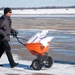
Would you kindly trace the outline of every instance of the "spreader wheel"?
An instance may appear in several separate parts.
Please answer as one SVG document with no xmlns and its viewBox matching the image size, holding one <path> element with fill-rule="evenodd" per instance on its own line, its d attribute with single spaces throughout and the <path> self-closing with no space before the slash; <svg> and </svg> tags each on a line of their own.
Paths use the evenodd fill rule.
<svg viewBox="0 0 75 75">
<path fill-rule="evenodd" d="M 50 68 L 53 64 L 54 61 L 53 61 L 52 57 L 49 56 L 45 64 L 46 69 L 47 68 Z"/>
<path fill-rule="evenodd" d="M 37 59 L 36 59 L 34 60 L 33 61 L 31 67 L 35 70 L 41 70 L 42 66 L 43 66 L 41 61 Z"/>
</svg>

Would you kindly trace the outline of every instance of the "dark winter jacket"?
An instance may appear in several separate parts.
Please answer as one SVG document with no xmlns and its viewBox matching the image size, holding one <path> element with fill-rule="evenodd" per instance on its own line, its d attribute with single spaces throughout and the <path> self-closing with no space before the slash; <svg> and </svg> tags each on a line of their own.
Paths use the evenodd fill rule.
<svg viewBox="0 0 75 75">
<path fill-rule="evenodd" d="M 2 22 L 0 24 L 0 36 L 3 37 L 2 41 L 10 41 L 10 33 L 14 30 L 12 29 L 11 28 L 11 21 L 10 17 L 8 17 L 4 15 L 0 18 L 2 18 Z"/>
</svg>

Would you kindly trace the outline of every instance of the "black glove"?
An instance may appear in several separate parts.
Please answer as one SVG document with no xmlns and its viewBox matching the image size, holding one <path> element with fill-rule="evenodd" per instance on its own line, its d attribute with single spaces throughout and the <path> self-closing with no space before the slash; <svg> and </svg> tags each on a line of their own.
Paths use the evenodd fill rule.
<svg viewBox="0 0 75 75">
<path fill-rule="evenodd" d="M 11 35 L 14 37 L 16 37 L 18 33 L 16 30 L 11 29 Z"/>
<path fill-rule="evenodd" d="M 3 35 L 0 35 L 0 40 L 1 42 L 4 37 Z"/>
<path fill-rule="evenodd" d="M 4 38 L 0 41 L 10 41 L 10 40 L 9 36 L 4 36 Z"/>
<path fill-rule="evenodd" d="M 0 35 L 0 41 L 10 41 L 10 37 L 9 39 L 10 35 L 7 35 L 3 36 L 5 35 Z"/>
</svg>

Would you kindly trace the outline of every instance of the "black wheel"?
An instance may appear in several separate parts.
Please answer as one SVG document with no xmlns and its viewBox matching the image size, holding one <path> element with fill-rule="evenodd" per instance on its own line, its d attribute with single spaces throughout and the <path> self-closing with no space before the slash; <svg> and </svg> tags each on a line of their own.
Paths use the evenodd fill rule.
<svg viewBox="0 0 75 75">
<path fill-rule="evenodd" d="M 50 68 L 53 64 L 54 61 L 53 61 L 52 57 L 49 56 L 45 64 L 46 69 L 47 68 Z"/>
<path fill-rule="evenodd" d="M 34 70 L 41 70 L 42 66 L 43 66 L 41 61 L 37 59 L 35 59 L 35 61 L 34 59 L 32 63 L 31 66 Z"/>
</svg>

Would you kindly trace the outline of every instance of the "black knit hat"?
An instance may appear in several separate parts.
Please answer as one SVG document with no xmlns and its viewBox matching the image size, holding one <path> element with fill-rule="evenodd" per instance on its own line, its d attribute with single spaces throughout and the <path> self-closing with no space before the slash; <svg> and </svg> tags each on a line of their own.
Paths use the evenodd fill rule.
<svg viewBox="0 0 75 75">
<path fill-rule="evenodd" d="M 4 14 L 6 14 L 10 11 L 12 10 L 9 8 L 5 8 L 4 10 Z"/>
</svg>

